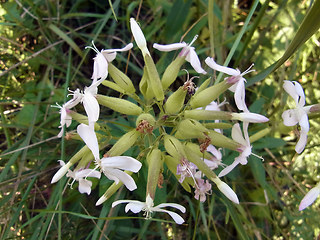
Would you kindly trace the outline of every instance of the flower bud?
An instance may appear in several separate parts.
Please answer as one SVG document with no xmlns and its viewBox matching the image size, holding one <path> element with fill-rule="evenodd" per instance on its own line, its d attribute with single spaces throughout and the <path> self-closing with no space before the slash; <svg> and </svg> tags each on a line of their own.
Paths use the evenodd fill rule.
<svg viewBox="0 0 320 240">
<path fill-rule="evenodd" d="M 167 100 L 164 106 L 166 113 L 170 115 L 173 114 L 177 113 L 182 109 L 187 91 L 182 88 L 184 87 L 181 87 L 175 91 Z"/>
<path fill-rule="evenodd" d="M 170 64 L 166 69 L 161 79 L 162 86 L 164 91 L 168 89 L 170 86 L 176 79 L 181 68 L 181 67 L 185 61 L 185 57 L 182 57 L 178 56 L 174 61 L 170 63 Z"/>
<path fill-rule="evenodd" d="M 215 131 L 210 131 L 208 135 L 209 136 L 211 140 L 211 144 L 217 147 L 221 147 L 230 149 L 235 151 L 239 151 L 240 148 L 241 150 L 242 145 L 231 139 L 227 137 L 222 134 Z"/>
<path fill-rule="evenodd" d="M 141 79 L 139 83 L 139 89 L 143 96 L 146 98 L 148 85 L 148 74 L 146 68 L 147 67 L 144 67 L 143 72 L 142 78 Z M 150 96 L 149 98 L 146 99 L 150 99 L 154 96 Z"/>
<path fill-rule="evenodd" d="M 181 143 L 178 139 L 174 137 L 169 135 L 165 135 L 164 138 L 164 146 L 167 152 L 173 157 L 177 159 L 181 159 L 185 157 L 185 154 L 184 149 Z"/>
<path fill-rule="evenodd" d="M 124 92 L 132 93 L 136 92 L 133 84 L 129 77 L 117 68 L 111 63 L 109 63 L 108 68 L 109 74 L 115 82 L 116 83 L 123 89 L 126 91 Z"/>
<path fill-rule="evenodd" d="M 124 89 L 119 86 L 115 83 L 107 80 L 104 80 L 102 83 L 103 85 L 116 91 L 122 94 L 126 93 L 125 92 Z"/>
<path fill-rule="evenodd" d="M 206 135 L 203 135 L 209 131 L 199 122 L 195 120 L 191 119 L 185 119 L 180 122 L 178 126 L 177 131 L 175 135 L 177 138 L 184 139 L 200 138 L 204 138 L 205 136 Z"/>
<path fill-rule="evenodd" d="M 248 112 L 244 112 L 240 113 L 232 113 L 232 120 L 238 120 L 247 122 L 252 123 L 261 123 L 269 121 L 269 119 L 262 115 L 254 113 Z"/>
<path fill-rule="evenodd" d="M 205 80 L 196 91 L 193 97 L 194 97 L 202 91 L 206 89 L 210 83 L 211 82 L 211 78 L 209 78 Z"/>
<path fill-rule="evenodd" d="M 130 148 L 134 145 L 138 138 L 141 134 L 140 132 L 136 131 L 136 129 L 133 129 L 121 137 L 113 146 L 107 153 L 108 156 L 120 156 Z"/>
<path fill-rule="evenodd" d="M 218 178 L 213 179 L 211 180 L 216 184 L 218 188 L 228 199 L 237 204 L 239 204 L 239 202 L 238 198 L 236 194 L 226 183 L 222 181 Z"/>
<path fill-rule="evenodd" d="M 68 113 L 72 118 L 72 119 L 80 123 L 82 123 L 88 125 L 89 125 L 88 118 L 87 116 L 80 114 L 71 110 L 67 110 L 70 112 Z M 94 128 L 95 130 L 99 130 L 100 128 L 99 124 L 96 121 L 94 124 Z"/>
<path fill-rule="evenodd" d="M 56 172 L 51 181 L 51 185 L 53 183 L 55 183 L 61 179 L 68 171 L 69 169 L 73 164 L 69 161 L 68 163 L 64 165 Z"/>
<path fill-rule="evenodd" d="M 200 151 L 200 147 L 199 145 L 194 143 L 188 142 L 187 144 L 186 142 L 186 147 L 196 154 L 198 157 L 208 159 L 212 158 L 212 155 L 206 151 L 202 152 Z"/>
<path fill-rule="evenodd" d="M 209 129 L 227 129 L 232 128 L 233 125 L 229 123 L 224 123 L 220 122 L 216 123 L 217 122 L 214 122 L 210 123 L 203 123 L 204 126 Z"/>
<path fill-rule="evenodd" d="M 230 120 L 232 119 L 232 115 L 230 112 L 220 111 L 215 111 L 198 109 L 195 109 L 191 110 L 187 110 L 184 112 L 184 116 L 187 118 L 189 118 L 197 120 Z"/>
<path fill-rule="evenodd" d="M 162 101 L 164 98 L 164 93 L 160 79 L 155 65 L 150 55 L 146 55 L 144 56 L 145 66 L 146 71 L 147 69 L 148 77 L 148 89 L 150 86 L 157 100 L 158 101 Z"/>
<path fill-rule="evenodd" d="M 215 100 L 230 87 L 233 85 L 226 82 L 227 81 L 223 81 L 210 87 L 205 89 L 197 94 L 191 98 L 190 103 L 190 104 L 193 109 L 206 106 L 210 103 Z"/>
<path fill-rule="evenodd" d="M 262 138 L 267 135 L 271 132 L 271 129 L 270 128 L 266 128 L 258 132 L 251 136 L 250 136 L 249 140 L 250 138 L 250 143 L 252 143 Z"/>
<path fill-rule="evenodd" d="M 148 166 L 148 170 L 147 189 L 147 194 L 145 195 L 150 195 L 154 200 L 155 196 L 156 190 L 158 183 L 160 171 L 162 168 L 163 163 L 162 154 L 160 150 L 158 149 L 152 149 L 148 154 L 146 158 L 147 160 Z"/>
<path fill-rule="evenodd" d="M 140 107 L 133 103 L 127 100 L 114 97 L 110 97 L 101 95 L 98 94 L 96 97 L 99 103 L 100 104 L 109 108 L 120 113 L 130 115 L 138 115 L 142 113 L 142 109 Z"/>
</svg>

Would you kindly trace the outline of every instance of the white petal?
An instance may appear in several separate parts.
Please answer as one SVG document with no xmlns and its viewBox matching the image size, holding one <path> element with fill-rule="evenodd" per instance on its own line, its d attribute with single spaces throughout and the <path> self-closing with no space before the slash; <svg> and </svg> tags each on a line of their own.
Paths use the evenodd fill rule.
<svg viewBox="0 0 320 240">
<path fill-rule="evenodd" d="M 296 91 L 296 88 L 293 82 L 285 80 L 283 86 L 284 90 L 293 98 L 296 103 L 297 105 L 298 103 L 298 95 Z"/>
<path fill-rule="evenodd" d="M 201 65 L 200 61 L 193 47 L 189 47 L 189 52 L 186 57 L 186 60 L 189 62 L 196 72 L 203 74 L 204 74 L 208 73 L 201 67 Z"/>
<path fill-rule="evenodd" d="M 208 66 L 214 70 L 216 70 L 220 72 L 222 72 L 231 76 L 236 76 L 241 74 L 239 70 L 234 69 L 227 67 L 219 65 L 212 59 L 214 58 L 207 57 L 205 60 L 205 62 Z"/>
<path fill-rule="evenodd" d="M 301 131 L 300 132 L 300 136 L 298 141 L 295 147 L 295 151 L 299 154 L 303 151 L 307 143 L 307 132 Z"/>
<path fill-rule="evenodd" d="M 101 158 L 101 165 L 104 167 L 113 168 L 117 168 L 134 172 L 138 172 L 140 169 L 142 165 L 139 161 L 131 157 L 127 156 L 117 156 L 113 157 Z"/>
<path fill-rule="evenodd" d="M 240 113 L 232 113 L 232 115 L 234 120 L 239 120 L 244 122 L 253 123 L 261 123 L 269 121 L 270 120 L 266 117 L 262 115 L 254 113 L 248 112 L 244 112 Z"/>
<path fill-rule="evenodd" d="M 99 147 L 97 138 L 93 128 L 89 126 L 84 124 L 80 124 L 77 128 L 77 132 L 86 144 L 88 148 L 92 151 L 92 153 L 95 158 L 95 159 L 99 159 Z"/>
<path fill-rule="evenodd" d="M 166 210 L 160 209 L 156 209 L 158 210 L 153 210 L 159 212 L 164 212 L 169 214 L 177 224 L 182 224 L 184 221 L 184 219 L 178 214 L 174 212 Z"/>
<path fill-rule="evenodd" d="M 302 113 L 300 116 L 299 124 L 301 128 L 302 131 L 307 132 L 309 131 L 309 124 L 308 115 L 306 113 Z"/>
<path fill-rule="evenodd" d="M 235 161 L 230 165 L 225 168 L 219 173 L 218 177 L 222 177 L 226 175 L 234 169 L 239 163 L 239 161 L 235 159 Z"/>
<path fill-rule="evenodd" d="M 105 79 L 107 77 L 108 73 L 108 63 L 106 59 L 102 54 L 103 53 L 97 53 L 96 57 L 94 59 L 94 66 L 93 73 L 91 78 L 94 79 L 102 78 Z"/>
<path fill-rule="evenodd" d="M 125 208 L 125 212 L 128 212 L 130 209 L 133 213 L 137 213 L 141 211 L 146 205 L 144 202 L 137 201 L 135 202 L 131 202 L 127 204 Z"/>
<path fill-rule="evenodd" d="M 83 104 L 88 117 L 89 125 L 94 123 L 95 122 L 99 119 L 100 108 L 97 100 L 90 92 L 86 92 L 84 95 L 83 100 Z"/>
<path fill-rule="evenodd" d="M 176 43 L 164 45 L 159 44 L 155 43 L 153 44 L 153 48 L 158 49 L 156 50 L 167 52 L 179 49 L 187 46 L 188 45 L 184 42 L 180 43 Z"/>
<path fill-rule="evenodd" d="M 246 105 L 245 100 L 245 86 L 243 78 L 241 78 L 238 82 L 236 86 L 234 97 L 237 108 L 242 111 L 249 112 L 249 111 Z"/>
<path fill-rule="evenodd" d="M 207 148 L 207 151 L 214 155 L 217 159 L 221 160 L 222 159 L 222 155 L 220 151 L 216 149 L 213 145 L 209 145 Z"/>
<path fill-rule="evenodd" d="M 131 203 L 129 202 L 136 203 L 142 203 L 140 201 L 134 200 L 118 200 L 112 203 L 112 208 L 113 208 L 118 205 L 124 203 Z"/>
<path fill-rule="evenodd" d="M 107 178 L 111 179 L 109 180 L 114 180 L 117 185 L 119 182 L 120 181 L 131 191 L 135 190 L 137 187 L 132 177 L 126 173 L 118 169 L 107 168 L 103 168 L 103 172 Z"/>
<path fill-rule="evenodd" d="M 70 163 L 69 161 L 67 164 L 62 166 L 56 173 L 53 177 L 51 181 L 51 183 L 54 183 L 58 181 L 67 173 L 69 169 L 72 165 L 71 161 Z M 60 160 L 60 164 L 62 164 L 62 162 L 64 161 Z"/>
<path fill-rule="evenodd" d="M 302 107 L 305 105 L 305 96 L 304 91 L 302 87 L 298 82 L 294 81 L 295 86 L 295 90 L 299 97 L 299 102 L 296 104 Z"/>
<path fill-rule="evenodd" d="M 155 207 L 154 208 L 158 209 L 166 207 L 171 207 L 175 208 L 179 210 L 183 213 L 185 213 L 186 209 L 185 207 L 179 204 L 173 203 L 163 203 L 161 204 L 160 204 Z"/>
<path fill-rule="evenodd" d="M 98 171 L 91 169 L 86 169 L 78 171 L 76 173 L 76 178 L 79 178 L 77 179 L 87 177 L 92 177 L 100 179 L 101 175 L 102 174 Z"/>
<path fill-rule="evenodd" d="M 130 18 L 130 25 L 132 33 L 137 45 L 141 51 L 142 51 L 143 55 L 148 54 L 150 55 L 149 51 L 148 51 L 145 37 L 140 27 L 137 23 L 134 18 Z"/>
<path fill-rule="evenodd" d="M 92 182 L 88 180 L 84 179 L 79 179 L 79 185 L 78 189 L 80 193 L 87 193 L 89 195 L 91 192 Z"/>
<path fill-rule="evenodd" d="M 301 211 L 305 209 L 307 207 L 311 205 L 317 198 L 320 193 L 320 189 L 317 185 L 316 187 L 312 188 L 305 196 L 302 200 L 299 206 L 299 210 Z"/>
<path fill-rule="evenodd" d="M 222 193 L 229 199 L 234 202 L 234 203 L 239 204 L 239 201 L 237 196 L 235 192 L 224 182 L 219 179 L 214 182 L 218 185 L 217 186 Z"/>
<path fill-rule="evenodd" d="M 214 101 L 213 100 L 210 104 L 205 107 L 205 110 L 214 111 L 220 111 L 219 105 Z M 201 109 L 200 107 L 199 109 Z"/>
<path fill-rule="evenodd" d="M 128 44 L 124 47 L 120 49 L 112 49 L 102 50 L 101 52 L 102 54 L 106 53 L 121 52 L 127 51 L 131 49 L 133 46 L 133 45 L 134 44 L 130 43 Z"/>
<path fill-rule="evenodd" d="M 247 142 L 243 136 L 242 133 L 240 126 L 240 125 L 241 124 L 237 123 L 233 125 L 232 130 L 232 139 L 237 142 L 244 146 L 248 145 L 247 144 Z"/>
<path fill-rule="evenodd" d="M 298 118 L 296 109 L 290 109 L 285 111 L 284 111 L 282 115 L 283 121 L 284 121 L 284 125 L 288 126 L 292 126 L 296 125 L 299 121 L 299 118 Z"/>
</svg>

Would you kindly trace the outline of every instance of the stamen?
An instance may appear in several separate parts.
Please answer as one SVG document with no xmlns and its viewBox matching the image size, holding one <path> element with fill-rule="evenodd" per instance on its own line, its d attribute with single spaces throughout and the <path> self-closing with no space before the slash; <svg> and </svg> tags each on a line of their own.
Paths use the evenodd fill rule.
<svg viewBox="0 0 320 240">
<path fill-rule="evenodd" d="M 241 72 L 241 76 L 243 76 L 248 73 L 255 71 L 254 69 L 250 70 L 254 65 L 254 63 L 252 63 L 250 67 L 242 73 Z"/>
<path fill-rule="evenodd" d="M 57 105 L 51 105 L 51 107 L 57 108 L 61 109 L 63 107 L 57 103 L 55 104 Z"/>
<path fill-rule="evenodd" d="M 93 40 L 92 39 L 92 43 L 93 47 L 90 46 L 86 46 L 85 49 L 89 49 L 87 48 L 94 50 L 98 55 L 100 53 L 98 49 L 96 47 Z"/>
<path fill-rule="evenodd" d="M 252 153 L 250 154 L 258 158 L 264 162 L 264 158 L 263 157 L 258 155 L 254 153 Z"/>
<path fill-rule="evenodd" d="M 189 43 L 188 47 L 191 47 L 194 42 L 195 42 L 198 37 L 198 35 L 195 35 L 195 36 L 191 42 Z"/>
</svg>

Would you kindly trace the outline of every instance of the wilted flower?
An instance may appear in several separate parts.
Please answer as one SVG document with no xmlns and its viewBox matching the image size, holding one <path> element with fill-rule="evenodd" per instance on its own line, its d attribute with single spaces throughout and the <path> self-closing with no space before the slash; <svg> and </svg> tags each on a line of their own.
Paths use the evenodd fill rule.
<svg viewBox="0 0 320 240">
<path fill-rule="evenodd" d="M 100 167 L 102 171 L 108 179 L 115 181 L 116 185 L 120 181 L 131 191 L 135 190 L 137 187 L 133 179 L 130 175 L 123 171 L 121 170 L 125 170 L 137 173 L 140 169 L 142 165 L 139 161 L 131 157 L 125 156 L 115 156 L 113 157 L 105 157 L 100 160 L 96 161 L 96 164 Z"/>
<path fill-rule="evenodd" d="M 190 162 L 186 159 L 182 159 L 180 164 L 177 165 L 177 175 L 181 175 L 179 182 L 182 183 L 184 181 L 185 177 L 190 177 L 194 178 L 194 176 L 196 172 L 197 167 L 194 163 Z"/>
<path fill-rule="evenodd" d="M 120 200 L 113 202 L 112 207 L 114 207 L 120 204 L 124 203 L 128 203 L 125 208 L 125 212 L 127 212 L 130 210 L 134 213 L 138 213 L 144 210 L 146 218 L 151 218 L 152 211 L 153 212 L 164 212 L 169 214 L 177 224 L 181 224 L 185 221 L 184 220 L 181 216 L 174 212 L 162 209 L 162 208 L 167 207 L 171 207 L 175 208 L 179 210 L 184 214 L 186 210 L 185 207 L 175 203 L 163 203 L 156 206 L 154 206 L 154 203 L 152 198 L 151 198 L 149 194 L 146 198 L 146 202 L 142 202 L 135 200 Z"/>
<path fill-rule="evenodd" d="M 299 206 L 299 210 L 301 211 L 303 210 L 312 204 L 317 198 L 320 194 L 320 183 L 319 183 L 307 193 L 302 200 Z"/>
<path fill-rule="evenodd" d="M 253 65 L 253 64 L 245 71 L 242 74 L 239 69 L 234 69 L 227 67 L 219 65 L 212 59 L 214 58 L 207 57 L 205 60 L 206 64 L 211 68 L 220 72 L 222 72 L 231 76 L 226 78 L 228 83 L 235 84 L 228 89 L 234 92 L 234 96 L 235 102 L 239 110 L 249 112 L 245 102 L 245 84 L 246 80 L 243 76 L 248 73 L 253 71 L 255 70 L 250 70 Z"/>
<path fill-rule="evenodd" d="M 182 50 L 179 54 L 180 57 L 185 57 L 187 62 L 189 62 L 196 72 L 203 74 L 206 74 L 206 72 L 201 66 L 200 60 L 199 59 L 195 51 L 195 48 L 191 46 L 197 38 L 198 36 L 197 34 L 193 39 L 190 44 L 185 43 L 185 42 L 170 44 L 166 45 L 162 45 L 155 43 L 153 45 L 154 48 L 160 51 L 166 51 L 164 52 L 176 50 L 182 48 Z"/>
<path fill-rule="evenodd" d="M 208 167 L 212 170 L 218 168 L 221 164 L 221 166 L 225 166 L 226 165 L 222 163 L 222 155 L 220 150 L 215 148 L 214 146 L 210 144 L 207 148 L 207 151 L 211 153 L 213 156 L 209 159 L 204 159 L 204 161 Z"/>
<path fill-rule="evenodd" d="M 299 123 L 300 127 L 301 127 L 300 136 L 295 148 L 296 153 L 301 153 L 304 149 L 307 142 L 307 134 L 309 130 L 308 114 L 312 106 L 305 106 L 305 95 L 303 89 L 299 83 L 295 81 L 291 82 L 292 81 L 284 81 L 283 87 L 288 94 L 294 99 L 296 105 L 296 109 L 290 109 L 283 112 L 282 116 L 284 123 L 284 125 L 289 126 L 293 126 Z"/>
<path fill-rule="evenodd" d="M 93 47 L 89 46 L 85 48 L 90 48 L 96 52 L 96 56 L 93 58 L 94 62 L 94 66 L 93 73 L 91 79 L 96 80 L 100 78 L 104 80 L 105 79 L 107 78 L 108 74 L 108 64 L 114 60 L 116 56 L 117 52 L 121 52 L 130 50 L 133 46 L 132 42 L 120 49 L 113 49 L 103 50 L 103 48 L 100 52 L 96 47 L 93 41 L 92 42 Z"/>
<path fill-rule="evenodd" d="M 211 194 L 211 189 L 212 187 L 208 180 L 206 180 L 206 181 L 200 178 L 196 178 L 195 191 L 195 199 L 199 200 L 201 202 L 205 202 L 206 198 L 206 194 Z"/>
</svg>

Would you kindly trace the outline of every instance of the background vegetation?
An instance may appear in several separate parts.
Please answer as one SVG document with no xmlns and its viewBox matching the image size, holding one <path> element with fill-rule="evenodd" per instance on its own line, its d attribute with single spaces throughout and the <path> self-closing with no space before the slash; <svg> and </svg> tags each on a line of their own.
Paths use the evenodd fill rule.
<svg viewBox="0 0 320 240">
<path fill-rule="evenodd" d="M 320 236 L 319 200 L 302 212 L 298 212 L 298 205 L 305 193 L 320 180 L 319 169 L 319 124 L 317 115 L 311 116 L 308 146 L 301 155 L 295 154 L 294 149 L 297 138 L 297 130 L 285 128 L 281 123 L 281 113 L 288 108 L 287 95 L 282 88 L 283 80 L 298 80 L 305 90 L 307 105 L 318 103 L 320 92 L 319 72 L 320 36 L 318 29 L 320 21 L 319 1 L 280 0 L 276 1 L 186 0 L 112 1 L 92 0 L 88 1 L 24 0 L 1 1 L 0 13 L 0 76 L 1 112 L 0 135 L 0 239 L 209 239 L 312 239 Z M 256 71 L 248 81 L 247 99 L 252 111 L 262 113 L 270 118 L 270 134 L 253 144 L 253 152 L 264 157 L 264 162 L 251 156 L 248 165 L 239 167 L 225 178 L 238 195 L 241 203 L 237 207 L 215 190 L 205 203 L 200 203 L 182 189 L 169 174 L 157 198 L 166 202 L 176 202 L 186 206 L 185 225 L 172 224 L 171 219 L 159 214 L 151 221 L 145 221 L 142 215 L 126 215 L 122 209 L 111 209 L 111 203 L 116 199 L 131 199 L 130 193 L 140 199 L 144 198 L 146 173 L 142 171 L 137 180 L 138 189 L 132 193 L 122 189 L 111 199 L 98 208 L 94 204 L 111 183 L 107 180 L 99 182 L 89 197 L 67 187 L 65 178 L 53 185 L 49 184 L 58 167 L 57 159 L 67 160 L 85 144 L 81 141 L 57 138 L 60 116 L 57 108 L 50 107 L 56 103 L 62 104 L 66 101 L 67 89 L 81 88 L 90 84 L 94 52 L 85 49 L 93 40 L 99 49 L 117 48 L 132 41 L 129 25 L 129 17 L 138 18 L 158 67 L 163 70 L 173 58 L 175 53 L 161 55 L 150 46 L 154 43 L 166 44 L 182 41 L 189 42 L 195 34 L 200 36 L 194 45 L 202 61 L 208 56 L 215 57 L 218 63 L 245 70 L 254 62 Z M 133 50 L 128 63 L 126 56 L 119 54 L 115 63 L 122 70 L 127 69 L 128 74 L 138 87 L 143 61 Z M 102 120 L 110 128 L 110 135 L 118 137 L 124 133 L 127 126 L 134 126 L 134 120 L 124 116 L 115 123 L 116 113 L 104 109 Z M 229 164 L 235 156 L 225 151 L 225 163 Z M 109 95 L 117 94 L 102 86 L 98 92 Z M 307 13 L 313 4 L 318 7 L 311 17 Z M 226 95 L 231 107 L 235 107 L 231 95 Z"/>
</svg>

